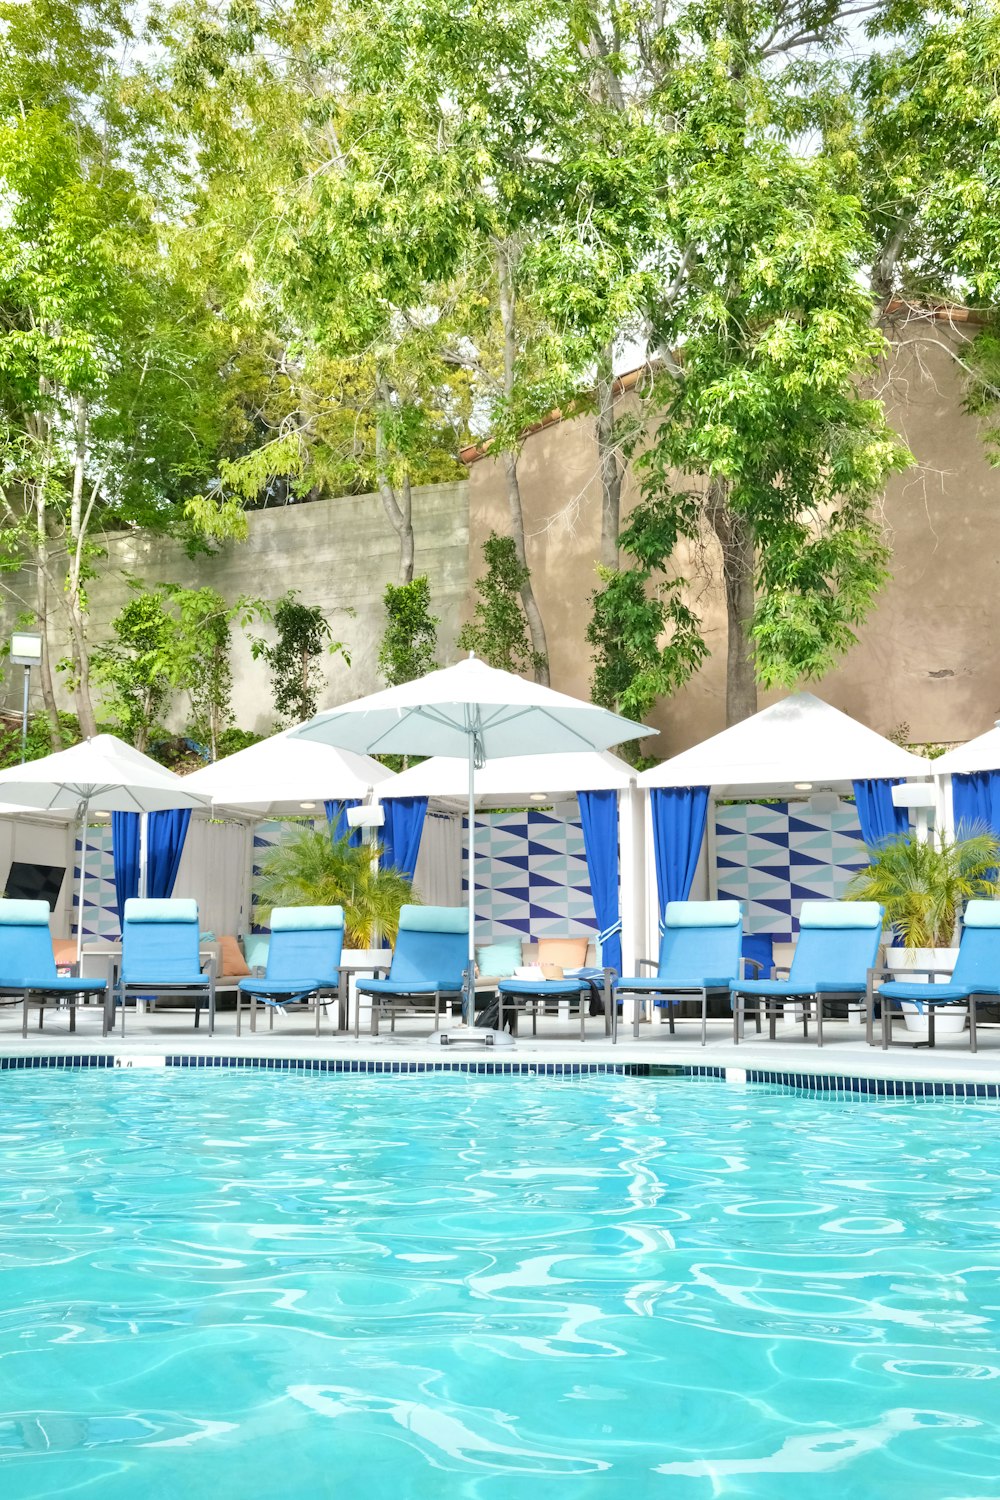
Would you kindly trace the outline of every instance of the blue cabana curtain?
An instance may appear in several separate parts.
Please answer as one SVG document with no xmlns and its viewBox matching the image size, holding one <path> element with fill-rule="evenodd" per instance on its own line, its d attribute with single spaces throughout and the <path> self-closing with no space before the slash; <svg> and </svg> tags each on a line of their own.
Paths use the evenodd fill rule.
<svg viewBox="0 0 1000 1500">
<path fill-rule="evenodd" d="M 578 798 L 588 873 L 599 932 L 602 965 L 613 969 L 621 975 L 622 961 L 619 868 L 619 820 L 618 795 L 614 790 L 578 792 Z"/>
<path fill-rule="evenodd" d="M 661 925 L 667 901 L 688 899 L 695 874 L 706 827 L 709 787 L 654 788 L 650 791 L 659 912 Z"/>
<path fill-rule="evenodd" d="M 112 849 L 116 904 L 120 925 L 124 919 L 124 906 L 127 899 L 137 896 L 139 885 L 139 814 L 130 812 L 112 812 Z"/>
<path fill-rule="evenodd" d="M 149 898 L 164 899 L 172 896 L 191 816 L 191 809 L 174 809 L 149 814 L 147 821 L 147 894 Z"/>
<path fill-rule="evenodd" d="M 173 893 L 191 815 L 190 808 L 150 813 L 147 818 L 147 896 L 151 898 L 167 898 Z M 140 814 L 131 812 L 113 812 L 112 820 L 113 866 L 117 908 L 120 924 L 123 920 L 125 901 L 139 894 L 140 864 Z"/>
<path fill-rule="evenodd" d="M 894 807 L 890 789 L 900 783 L 900 778 L 889 779 L 856 780 L 852 783 L 863 839 L 867 845 L 879 845 L 897 837 L 909 835 L 909 818 L 907 809 Z"/>
<path fill-rule="evenodd" d="M 428 802 L 426 797 L 387 798 L 382 804 L 385 811 L 385 820 L 382 831 L 383 855 L 382 863 L 387 867 L 395 867 L 412 879 L 416 865 Z"/>
<path fill-rule="evenodd" d="M 362 839 L 362 832 L 360 828 L 350 829 L 346 816 L 347 809 L 360 806 L 360 799 L 345 799 L 340 801 L 326 800 L 324 806 L 329 826 L 331 840 L 336 841 L 341 839 L 349 833 L 349 847 L 360 847 Z"/>
<path fill-rule="evenodd" d="M 964 825 L 966 829 L 976 824 L 985 824 L 995 836 L 1000 836 L 1000 771 L 985 771 L 967 774 L 952 774 L 953 815 L 956 832 Z"/>
</svg>

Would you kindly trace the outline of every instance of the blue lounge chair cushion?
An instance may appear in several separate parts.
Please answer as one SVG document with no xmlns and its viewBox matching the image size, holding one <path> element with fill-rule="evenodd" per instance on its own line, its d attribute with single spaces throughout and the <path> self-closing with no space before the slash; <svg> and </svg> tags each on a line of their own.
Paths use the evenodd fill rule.
<svg viewBox="0 0 1000 1500">
<path fill-rule="evenodd" d="M 737 926 L 741 920 L 741 909 L 739 901 L 671 901 L 666 904 L 664 915 L 664 926 L 671 928 L 712 928 Z"/>
<path fill-rule="evenodd" d="M 801 905 L 799 921 L 800 929 L 875 929 L 881 932 L 883 913 L 881 906 L 876 902 L 855 902 L 831 900 L 804 900 Z"/>
<path fill-rule="evenodd" d="M 962 985 L 947 983 L 928 984 L 915 982 L 893 981 L 881 985 L 878 992 L 879 996 L 891 999 L 916 1002 L 922 1009 L 923 1004 L 938 1004 L 966 1000 L 971 993 L 991 995 L 1000 995 L 1000 983 L 979 986 L 973 991 Z"/>
<path fill-rule="evenodd" d="M 174 924 L 198 923 L 197 904 L 195 900 L 186 898 L 127 898 L 124 908 L 124 921 L 129 924 L 167 923 Z"/>
<path fill-rule="evenodd" d="M 296 980 L 269 980 L 265 978 L 242 979 L 238 986 L 240 992 L 256 996 L 310 994 L 326 986 L 329 982 L 316 978 L 300 978 Z"/>
<path fill-rule="evenodd" d="M 400 909 L 399 931 L 446 933 L 469 933 L 468 909 L 463 907 L 420 906 L 405 904 Z"/>
<path fill-rule="evenodd" d="M 560 980 L 522 980 L 511 978 L 500 982 L 497 987 L 498 991 L 505 995 L 553 996 L 576 995 L 590 991 L 590 985 L 583 981 L 567 978 Z"/>
<path fill-rule="evenodd" d="M 730 981 L 728 987 L 734 994 L 754 994 L 779 998 L 799 997 L 815 994 L 862 994 L 866 992 L 866 981 L 850 979 L 846 980 L 816 980 L 804 984 L 791 981 L 753 980 Z"/>
<path fill-rule="evenodd" d="M 1000 901 L 980 899 L 975 899 L 968 902 L 962 921 L 963 928 L 995 928 L 1000 927 Z"/>
<path fill-rule="evenodd" d="M 619 992 L 640 993 L 677 993 L 710 989 L 728 990 L 732 982 L 730 976 L 718 976 L 701 977 L 694 979 L 687 977 L 683 983 L 677 983 L 665 978 L 645 976 L 620 978 L 615 984 Z"/>
<path fill-rule="evenodd" d="M 356 982 L 356 989 L 362 993 L 376 995 L 396 996 L 433 994 L 437 992 L 457 994 L 461 992 L 461 980 L 443 977 L 439 979 L 396 981 L 389 979 L 363 979 Z"/>
<path fill-rule="evenodd" d="M 0 903 L 0 926 L 49 926 L 50 908 L 46 901 L 37 900 L 3 899 Z"/>
<path fill-rule="evenodd" d="M 107 980 L 100 978 L 79 978 L 59 976 L 40 978 L 21 977 L 11 980 L 4 980 L 0 986 L 4 989 L 24 989 L 48 993 L 97 993 L 105 991 L 107 987 Z"/>
<path fill-rule="evenodd" d="M 272 913 L 270 926 L 272 933 L 287 931 L 322 931 L 344 928 L 344 911 L 341 905 L 276 908 Z"/>
</svg>

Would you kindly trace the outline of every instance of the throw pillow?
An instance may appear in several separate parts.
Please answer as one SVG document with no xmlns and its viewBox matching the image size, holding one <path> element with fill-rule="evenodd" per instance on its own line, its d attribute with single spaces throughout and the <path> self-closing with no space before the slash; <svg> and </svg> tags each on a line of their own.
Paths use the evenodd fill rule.
<svg viewBox="0 0 1000 1500">
<path fill-rule="evenodd" d="M 537 943 L 537 962 L 541 965 L 555 965 L 564 970 L 581 968 L 586 965 L 587 959 L 588 937 L 556 937 L 540 938 Z"/>
<path fill-rule="evenodd" d="M 513 977 L 515 969 L 522 961 L 521 940 L 516 938 L 510 938 L 479 947 L 477 951 L 477 965 L 480 974 L 487 977 L 500 979 Z"/>
<path fill-rule="evenodd" d="M 250 969 L 234 935 L 223 935 L 218 940 L 220 948 L 220 973 L 231 977 L 247 977 L 250 973 Z"/>
</svg>

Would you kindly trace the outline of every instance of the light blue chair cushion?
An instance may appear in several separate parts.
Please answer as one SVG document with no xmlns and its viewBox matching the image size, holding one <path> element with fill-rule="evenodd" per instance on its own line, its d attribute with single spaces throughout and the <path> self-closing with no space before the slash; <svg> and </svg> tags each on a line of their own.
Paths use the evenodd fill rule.
<svg viewBox="0 0 1000 1500">
<path fill-rule="evenodd" d="M 301 978 L 295 981 L 287 981 L 269 980 L 265 978 L 255 979 L 242 979 L 238 986 L 240 993 L 256 996 L 266 1002 L 284 1003 L 297 997 L 305 998 L 311 996 L 324 988 L 324 982 L 318 979 Z"/>
<path fill-rule="evenodd" d="M 846 929 L 876 929 L 881 933 L 883 914 L 881 906 L 876 902 L 856 902 L 828 900 L 807 900 L 802 902 L 799 919 L 800 930 L 820 928 L 841 930 Z"/>
<path fill-rule="evenodd" d="M 513 976 L 514 969 L 522 964 L 522 948 L 520 939 L 512 938 L 483 946 L 477 949 L 476 959 L 480 975 L 498 978 L 509 978 Z"/>
<path fill-rule="evenodd" d="M 1000 928 L 1000 901 L 980 899 L 968 901 L 963 918 L 963 930 L 975 928 Z"/>
<path fill-rule="evenodd" d="M 866 980 L 856 981 L 814 981 L 811 987 L 803 989 L 802 985 L 789 981 L 755 980 L 738 980 L 730 982 L 729 988 L 733 992 L 743 994 L 756 994 L 778 998 L 797 997 L 816 993 L 841 994 L 865 994 L 867 986 Z"/>
<path fill-rule="evenodd" d="M 272 933 L 292 931 L 297 932 L 329 930 L 344 927 L 344 911 L 341 905 L 310 906 L 279 908 L 274 909 L 271 916 L 270 927 Z"/>
<path fill-rule="evenodd" d="M 741 923 L 741 909 L 739 901 L 675 901 L 666 903 L 664 914 L 664 926 L 674 928 L 692 927 L 701 928 L 731 927 Z"/>
<path fill-rule="evenodd" d="M 97 993 L 105 991 L 107 987 L 107 980 L 100 978 L 83 978 L 67 976 L 41 977 L 27 975 L 18 980 L 0 981 L 0 989 L 25 989 L 38 992 L 58 994 Z"/>
<path fill-rule="evenodd" d="M 47 902 L 40 900 L 0 899 L 0 926 L 40 926 L 48 928 L 50 920 L 50 909 Z"/>
<path fill-rule="evenodd" d="M 563 979 L 537 980 L 504 979 L 497 986 L 498 991 L 504 995 L 553 996 L 572 996 L 590 992 L 590 984 L 567 977 Z"/>
<path fill-rule="evenodd" d="M 460 993 L 462 988 L 461 979 L 456 983 L 452 978 L 441 977 L 422 980 L 396 981 L 390 979 L 359 979 L 356 983 L 356 989 L 361 993 L 391 997 L 402 997 L 408 995 L 417 995 L 434 994 L 438 992 L 453 994 Z"/>
<path fill-rule="evenodd" d="M 404 904 L 400 911 L 399 930 L 409 932 L 459 933 L 468 935 L 469 928 L 467 907 L 421 906 Z"/>
<path fill-rule="evenodd" d="M 131 897 L 125 904 L 122 934 L 122 984 L 130 986 L 208 988 L 209 980 L 200 970 L 199 927 L 196 901 L 186 899 L 141 900 Z"/>
<path fill-rule="evenodd" d="M 893 981 L 880 985 L 879 999 L 913 1002 L 920 1013 L 928 1006 L 964 1001 L 969 998 L 970 991 L 962 986 L 951 983 L 930 984 L 904 981 L 897 982 Z M 995 982 L 991 988 L 982 987 L 976 992 L 988 995 L 1000 995 L 1000 982 Z"/>
<path fill-rule="evenodd" d="M 742 917 L 739 902 L 688 902 L 668 904 L 660 947 L 656 979 L 675 991 L 725 988 L 739 974 L 742 943 Z M 649 993 L 650 976 L 619 979 L 617 986 L 619 993 Z M 679 908 L 690 909 L 692 920 L 681 921 L 677 919 Z M 666 916 L 674 913 L 673 923 L 666 923 Z M 716 918 L 709 923 L 708 916 Z"/>
<path fill-rule="evenodd" d="M 194 923 L 197 927 L 198 917 L 197 902 L 188 898 L 128 898 L 125 903 L 124 912 L 124 921 L 132 925 L 162 923 L 171 924 Z"/>
</svg>

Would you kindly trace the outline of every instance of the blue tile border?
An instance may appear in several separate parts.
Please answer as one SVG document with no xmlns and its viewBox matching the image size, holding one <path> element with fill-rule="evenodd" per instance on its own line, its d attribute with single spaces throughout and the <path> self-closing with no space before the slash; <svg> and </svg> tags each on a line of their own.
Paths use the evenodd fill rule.
<svg viewBox="0 0 1000 1500">
<path fill-rule="evenodd" d="M 609 1076 L 658 1080 L 678 1079 L 725 1082 L 729 1073 L 737 1075 L 732 1082 L 822 1096 L 915 1099 L 1000 1100 L 1000 1082 L 880 1078 L 707 1065 L 653 1062 L 544 1062 L 468 1059 L 416 1061 L 394 1059 L 294 1058 L 192 1054 L 173 1054 L 162 1057 L 163 1067 L 377 1076 L 412 1076 L 434 1074 L 456 1074 L 481 1077 L 517 1076 L 522 1077 L 573 1078 Z M 0 1071 L 32 1069 L 128 1069 L 128 1055 L 55 1053 L 38 1055 L 0 1055 Z"/>
</svg>

